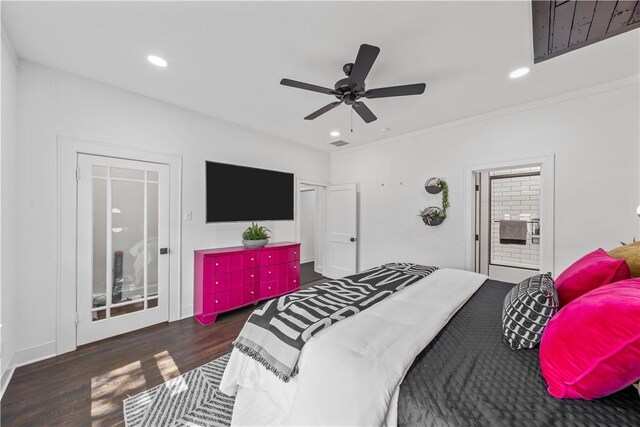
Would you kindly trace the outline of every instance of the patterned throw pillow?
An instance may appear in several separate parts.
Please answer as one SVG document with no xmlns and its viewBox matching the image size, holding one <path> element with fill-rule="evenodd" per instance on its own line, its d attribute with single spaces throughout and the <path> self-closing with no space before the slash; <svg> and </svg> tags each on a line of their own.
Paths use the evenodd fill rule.
<svg viewBox="0 0 640 427">
<path fill-rule="evenodd" d="M 510 292 L 506 295 L 503 306 L 502 325 L 503 338 L 514 350 L 526 348 L 532 348 L 540 342 L 544 328 L 559 309 L 559 300 L 552 276 L 548 273 L 531 277 L 514 286 Z"/>
</svg>

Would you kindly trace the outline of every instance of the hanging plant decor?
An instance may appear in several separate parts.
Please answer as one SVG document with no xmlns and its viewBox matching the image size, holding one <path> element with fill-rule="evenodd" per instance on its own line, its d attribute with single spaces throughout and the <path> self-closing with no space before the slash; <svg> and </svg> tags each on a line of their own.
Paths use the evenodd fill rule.
<svg viewBox="0 0 640 427">
<path fill-rule="evenodd" d="M 447 211 L 450 206 L 449 199 L 449 192 L 448 183 L 444 180 L 440 179 L 440 186 L 442 189 L 442 210 L 444 214 L 444 218 L 446 218 L 447 214 L 446 216 Z"/>
<path fill-rule="evenodd" d="M 433 206 L 422 210 L 419 214 L 425 224 L 425 225 L 432 226 L 440 225 L 447 216 L 447 211 L 450 206 L 449 199 L 449 190 L 447 182 L 440 178 L 430 178 L 425 184 L 425 189 L 428 193 L 433 194 L 442 193 L 442 208 Z"/>
<path fill-rule="evenodd" d="M 425 225 L 432 226 L 440 225 L 444 221 L 445 217 L 444 213 L 441 208 L 435 207 L 428 207 L 421 211 L 419 215 L 422 219 Z"/>
<path fill-rule="evenodd" d="M 425 189 L 428 193 L 433 194 L 437 194 L 441 192 L 442 190 L 439 179 L 435 177 L 428 179 L 425 183 Z"/>
</svg>

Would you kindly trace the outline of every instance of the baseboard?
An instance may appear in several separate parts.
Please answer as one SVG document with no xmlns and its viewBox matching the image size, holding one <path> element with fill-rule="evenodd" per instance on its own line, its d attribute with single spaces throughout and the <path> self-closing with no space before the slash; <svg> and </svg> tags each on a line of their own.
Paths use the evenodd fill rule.
<svg viewBox="0 0 640 427">
<path fill-rule="evenodd" d="M 52 341 L 47 343 L 15 351 L 12 355 L 5 369 L 0 378 L 0 398 L 1 400 L 12 378 L 16 368 L 23 366 L 56 356 L 56 341 Z"/>
<path fill-rule="evenodd" d="M 188 305 L 186 306 L 182 306 L 180 320 L 183 319 L 190 317 L 193 317 L 194 311 L 194 306 L 192 305 Z"/>
<path fill-rule="evenodd" d="M 301 258 L 300 261 L 301 264 L 310 262 L 314 262 L 315 260 L 314 256 L 309 258 Z"/>
<path fill-rule="evenodd" d="M 12 368 L 16 368 L 50 358 L 56 356 L 56 342 L 54 341 L 19 350 L 14 353 Z"/>
<path fill-rule="evenodd" d="M 10 359 L 8 364 L 0 379 L 0 400 L 2 399 L 15 370 L 13 366 L 14 358 L 15 355 L 12 355 L 11 359 Z"/>
</svg>

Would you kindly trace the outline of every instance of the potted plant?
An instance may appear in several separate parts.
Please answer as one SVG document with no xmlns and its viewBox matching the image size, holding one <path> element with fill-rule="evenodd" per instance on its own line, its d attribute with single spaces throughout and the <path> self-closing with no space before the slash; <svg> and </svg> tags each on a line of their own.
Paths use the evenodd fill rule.
<svg viewBox="0 0 640 427">
<path fill-rule="evenodd" d="M 244 247 L 249 248 L 259 248 L 264 246 L 267 244 L 270 237 L 268 233 L 270 230 L 264 226 L 260 226 L 256 223 L 252 223 L 242 234 L 243 241 L 242 242 Z"/>
<path fill-rule="evenodd" d="M 446 217 L 446 213 L 441 209 L 434 206 L 426 208 L 419 213 L 419 215 L 422 219 L 425 225 L 432 226 L 440 225 Z"/>
</svg>

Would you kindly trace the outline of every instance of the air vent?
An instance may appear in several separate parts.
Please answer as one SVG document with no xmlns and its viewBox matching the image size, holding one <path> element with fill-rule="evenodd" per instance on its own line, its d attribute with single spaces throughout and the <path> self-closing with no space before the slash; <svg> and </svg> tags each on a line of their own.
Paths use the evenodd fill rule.
<svg viewBox="0 0 640 427">
<path fill-rule="evenodd" d="M 343 140 L 338 140 L 330 143 L 330 144 L 337 147 L 341 147 L 349 144 L 347 142 Z"/>
</svg>

